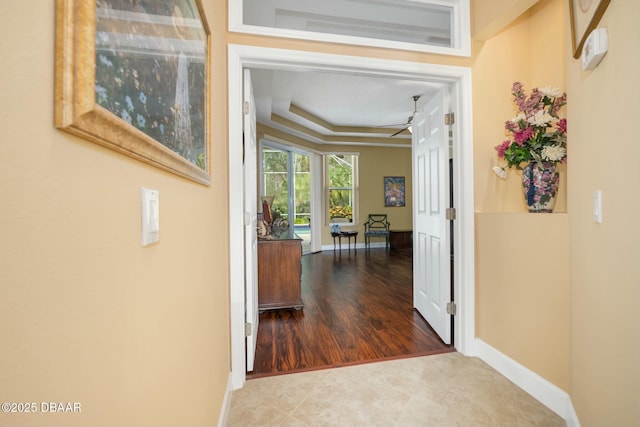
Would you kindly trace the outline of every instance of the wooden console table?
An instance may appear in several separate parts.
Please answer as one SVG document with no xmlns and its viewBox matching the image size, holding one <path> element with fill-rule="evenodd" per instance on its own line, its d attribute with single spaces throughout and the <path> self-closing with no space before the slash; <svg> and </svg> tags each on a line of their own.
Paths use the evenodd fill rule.
<svg viewBox="0 0 640 427">
<path fill-rule="evenodd" d="M 286 230 L 284 233 L 270 235 L 271 238 L 258 240 L 258 311 L 287 308 L 303 309 L 301 294 L 301 272 L 302 240 L 292 230 Z"/>
</svg>

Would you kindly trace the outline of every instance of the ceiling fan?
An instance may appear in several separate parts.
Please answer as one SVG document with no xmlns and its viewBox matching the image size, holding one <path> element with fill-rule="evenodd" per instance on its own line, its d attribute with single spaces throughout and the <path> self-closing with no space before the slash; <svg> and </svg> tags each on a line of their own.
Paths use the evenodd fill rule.
<svg viewBox="0 0 640 427">
<path fill-rule="evenodd" d="M 383 125 L 378 127 L 390 127 L 403 126 L 403 128 L 390 135 L 391 138 L 407 130 L 411 131 L 411 127 L 414 116 L 417 111 L 417 102 L 421 96 L 419 95 L 413 95 L 414 106 L 414 110 L 412 114 L 408 118 L 406 122 L 404 123 L 389 125 Z"/>
</svg>

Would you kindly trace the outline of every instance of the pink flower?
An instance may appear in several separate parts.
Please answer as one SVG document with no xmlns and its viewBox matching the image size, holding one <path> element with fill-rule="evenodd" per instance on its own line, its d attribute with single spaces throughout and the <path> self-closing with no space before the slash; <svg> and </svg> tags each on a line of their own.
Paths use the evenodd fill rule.
<svg viewBox="0 0 640 427">
<path fill-rule="evenodd" d="M 550 114 L 557 116 L 560 109 L 560 108 L 566 104 L 566 94 L 562 94 L 560 97 L 554 98 L 553 104 L 550 109 Z"/>
<path fill-rule="evenodd" d="M 522 146 L 525 142 L 531 139 L 532 139 L 534 133 L 533 128 L 529 127 L 526 128 L 515 132 L 514 133 L 514 141 L 520 145 Z"/>
<path fill-rule="evenodd" d="M 528 116 L 533 116 L 539 109 L 542 104 L 543 94 L 537 89 L 533 89 L 532 93 L 521 108 L 524 113 Z"/>
<path fill-rule="evenodd" d="M 566 105 L 566 95 L 558 89 L 547 87 L 535 88 L 528 94 L 524 89 L 524 85 L 520 82 L 514 82 L 511 88 L 514 103 L 517 107 L 517 112 L 515 117 L 505 122 L 504 127 L 510 139 L 495 147 L 498 157 L 506 161 L 508 167 L 522 168 L 522 165 L 534 160 L 539 160 L 541 156 L 545 161 L 556 162 L 566 161 L 566 134 L 567 126 L 566 119 L 560 119 L 557 114 L 561 107 Z"/>
<path fill-rule="evenodd" d="M 516 132 L 519 128 L 519 124 L 513 120 L 508 120 L 510 121 L 506 121 L 504 126 L 505 128 L 506 129 L 511 132 Z"/>
<path fill-rule="evenodd" d="M 505 140 L 504 142 L 497 146 L 495 148 L 497 152 L 498 157 L 504 159 L 505 157 L 505 152 L 509 147 L 511 145 L 511 141 L 509 140 Z"/>
<path fill-rule="evenodd" d="M 563 118 L 558 121 L 557 126 L 561 134 L 562 133 L 566 133 L 567 129 L 567 122 L 565 118 Z"/>
</svg>

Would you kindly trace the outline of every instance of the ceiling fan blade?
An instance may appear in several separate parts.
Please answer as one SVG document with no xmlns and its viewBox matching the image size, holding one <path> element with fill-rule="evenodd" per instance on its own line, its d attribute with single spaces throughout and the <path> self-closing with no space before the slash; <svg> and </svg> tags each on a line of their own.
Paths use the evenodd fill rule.
<svg viewBox="0 0 640 427">
<path fill-rule="evenodd" d="M 403 132 L 409 128 L 404 128 L 400 130 L 389 136 L 392 137 L 393 137 Z"/>
<path fill-rule="evenodd" d="M 421 96 L 419 95 L 414 95 L 412 98 L 414 102 L 414 109 L 413 114 L 410 115 L 405 123 L 398 124 L 394 124 L 382 125 L 375 126 L 376 128 L 389 127 L 393 127 L 401 126 L 405 127 L 389 136 L 393 137 L 403 132 L 411 127 L 414 116 L 417 111 L 417 102 Z"/>
</svg>

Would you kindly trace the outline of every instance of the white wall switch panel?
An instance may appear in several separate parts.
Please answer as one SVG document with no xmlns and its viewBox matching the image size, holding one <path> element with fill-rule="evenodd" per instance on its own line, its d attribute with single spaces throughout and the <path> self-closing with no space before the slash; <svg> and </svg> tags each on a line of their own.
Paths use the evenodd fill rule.
<svg viewBox="0 0 640 427">
<path fill-rule="evenodd" d="M 143 188 L 141 190 L 142 244 L 143 247 L 159 241 L 159 191 Z"/>
<path fill-rule="evenodd" d="M 602 190 L 598 190 L 593 193 L 593 221 L 597 223 L 602 223 Z"/>
</svg>

